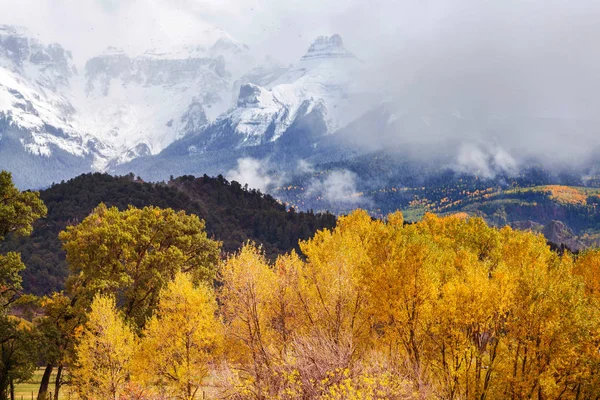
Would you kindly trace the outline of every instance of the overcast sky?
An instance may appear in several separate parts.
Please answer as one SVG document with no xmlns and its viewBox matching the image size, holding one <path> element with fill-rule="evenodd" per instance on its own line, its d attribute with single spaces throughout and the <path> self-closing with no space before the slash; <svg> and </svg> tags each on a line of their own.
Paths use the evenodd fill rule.
<svg viewBox="0 0 600 400">
<path fill-rule="evenodd" d="M 260 54 L 269 54 L 287 63 L 297 61 L 317 35 L 341 33 L 347 47 L 362 59 L 380 64 L 396 75 L 420 73 L 432 64 L 448 62 L 454 69 L 469 68 L 469 64 L 479 64 L 484 57 L 494 56 L 496 62 L 515 69 L 537 68 L 550 61 L 566 64 L 562 71 L 567 74 L 576 71 L 568 67 L 587 67 L 571 65 L 586 57 L 596 62 L 596 45 L 600 36 L 600 1 L 594 0 L 301 0 L 0 0 L 0 23 L 26 26 L 48 41 L 58 41 L 71 50 L 79 61 L 97 54 L 109 45 L 143 48 L 151 47 L 154 40 L 201 42 L 201 32 L 208 26 L 218 26 Z"/>
<path fill-rule="evenodd" d="M 259 52 L 274 53 L 285 61 L 293 61 L 299 57 L 317 35 L 339 33 L 344 37 L 348 47 L 364 58 L 380 57 L 422 41 L 432 41 L 442 45 L 464 34 L 463 41 L 483 40 L 489 35 L 509 40 L 528 39 L 516 37 L 526 35 L 534 39 L 544 32 L 572 28 L 582 20 L 597 22 L 599 2 L 590 0 L 505 0 L 499 1 L 471 0 L 208 0 L 0 0 L 0 23 L 24 25 L 40 33 L 45 39 L 60 41 L 81 57 L 90 56 L 109 45 L 148 45 L 150 38 L 164 36 L 177 38 L 192 35 L 207 24 L 218 26 Z"/>
<path fill-rule="evenodd" d="M 238 40 L 252 47 L 254 51 L 262 54 L 271 53 L 285 62 L 293 62 L 303 53 L 317 35 L 338 32 L 347 37 L 348 44 L 358 46 L 371 39 L 378 39 L 379 35 L 394 36 L 397 29 L 392 21 L 400 22 L 404 19 L 401 14 L 392 18 L 384 12 L 401 13 L 402 7 L 394 6 L 396 2 L 375 0 L 366 8 L 364 2 L 352 0 L 325 2 L 317 0 L 84 0 L 0 0 L 0 23 L 23 25 L 37 32 L 46 40 L 59 41 L 72 50 L 78 59 L 93 56 L 109 45 L 128 46 L 149 46 L 152 38 L 182 38 L 191 39 L 207 25 L 216 26 L 226 31 Z M 414 1 L 412 6 L 421 3 Z"/>
<path fill-rule="evenodd" d="M 211 25 L 219 27 L 260 55 L 270 54 L 284 63 L 294 62 L 303 54 L 317 35 L 340 33 L 348 49 L 375 68 L 371 78 L 386 87 L 392 94 L 405 100 L 428 96 L 447 107 L 477 108 L 487 107 L 487 113 L 507 109 L 525 115 L 594 119 L 600 115 L 600 50 L 600 1 L 595 0 L 215 0 L 0 0 L 0 23 L 23 25 L 38 33 L 46 41 L 58 41 L 73 52 L 79 64 L 111 45 L 144 49 L 156 42 L 176 43 L 201 41 L 202 31 Z M 518 131 L 507 139 L 494 137 L 498 146 L 512 148 L 522 145 L 539 145 L 557 154 L 568 153 L 574 159 L 600 143 L 600 132 L 591 126 L 584 132 L 576 127 L 570 131 L 570 140 L 564 141 L 564 131 L 549 134 L 547 129 L 531 134 Z M 431 99 L 423 107 L 432 109 Z"/>
<path fill-rule="evenodd" d="M 347 47 L 363 60 L 376 64 L 386 72 L 382 76 L 393 84 L 404 85 L 406 81 L 433 71 L 441 64 L 447 64 L 452 73 L 484 69 L 483 73 L 512 71 L 499 77 L 501 81 L 517 72 L 527 80 L 531 78 L 561 79 L 567 83 L 574 75 L 588 79 L 596 75 L 598 60 L 597 44 L 600 39 L 600 1 L 594 0 L 254 0 L 0 0 L 0 23 L 26 26 L 48 41 L 57 41 L 72 50 L 79 64 L 111 45 L 143 49 L 151 47 L 156 40 L 169 43 L 201 41 L 202 30 L 209 26 L 217 26 L 249 46 L 259 55 L 269 54 L 286 63 L 294 62 L 303 54 L 317 35 L 341 33 Z M 578 86 L 589 87 L 589 82 L 579 81 Z"/>
</svg>

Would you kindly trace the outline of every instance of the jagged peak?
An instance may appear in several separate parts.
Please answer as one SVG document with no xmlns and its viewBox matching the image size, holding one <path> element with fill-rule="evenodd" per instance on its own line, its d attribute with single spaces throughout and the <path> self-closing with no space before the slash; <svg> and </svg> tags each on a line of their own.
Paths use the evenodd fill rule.
<svg viewBox="0 0 600 400">
<path fill-rule="evenodd" d="M 344 48 L 343 41 L 340 35 L 336 34 L 330 36 L 318 36 L 309 48 L 306 54 L 302 57 L 301 61 L 323 58 L 356 58 L 353 54 Z"/>
<path fill-rule="evenodd" d="M 238 107 L 246 108 L 250 108 L 255 107 L 259 105 L 263 105 L 274 103 L 273 94 L 269 91 L 261 86 L 250 83 L 245 84 L 241 85 L 237 103 Z"/>
</svg>

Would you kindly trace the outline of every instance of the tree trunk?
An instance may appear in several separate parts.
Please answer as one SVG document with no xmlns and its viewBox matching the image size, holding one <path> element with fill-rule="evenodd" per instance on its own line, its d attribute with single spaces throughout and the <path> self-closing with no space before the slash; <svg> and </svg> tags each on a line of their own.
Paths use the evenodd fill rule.
<svg viewBox="0 0 600 400">
<path fill-rule="evenodd" d="M 0 400 L 8 400 L 9 398 L 9 381 L 8 376 L 0 374 Z"/>
<path fill-rule="evenodd" d="M 55 387 L 54 400 L 58 400 L 59 396 L 59 391 L 62 385 L 62 375 L 63 365 L 59 363 L 57 370 L 57 372 L 55 382 Z"/>
<path fill-rule="evenodd" d="M 40 387 L 38 393 L 37 400 L 46 400 L 47 398 L 48 392 L 48 388 L 52 371 L 53 371 L 53 365 L 50 363 L 48 363 L 45 368 L 40 385 Z"/>
<path fill-rule="evenodd" d="M 14 383 L 11 377 L 10 382 L 10 398 L 11 400 L 15 400 L 14 391 Z"/>
</svg>

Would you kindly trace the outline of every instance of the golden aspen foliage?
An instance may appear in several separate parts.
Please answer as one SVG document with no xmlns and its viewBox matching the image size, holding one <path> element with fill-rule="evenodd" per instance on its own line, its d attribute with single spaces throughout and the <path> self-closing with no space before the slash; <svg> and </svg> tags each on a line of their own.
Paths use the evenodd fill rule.
<svg viewBox="0 0 600 400">
<path fill-rule="evenodd" d="M 489 227 L 483 219 L 461 215 L 439 216 L 427 214 L 417 223 L 405 224 L 401 213 L 390 214 L 386 220 L 373 219 L 366 211 L 359 210 L 339 218 L 335 229 L 319 231 L 313 238 L 300 243 L 301 254 L 291 253 L 269 263 L 259 247 L 249 243 L 219 266 L 217 303 L 207 286 L 197 285 L 193 276 L 175 271 L 156 280 L 163 286 L 157 295 L 156 310 L 141 331 L 141 349 L 136 353 L 134 380 L 143 398 L 196 399 L 210 384 L 219 387 L 219 396 L 235 399 L 481 399 L 597 399 L 600 387 L 600 252 L 592 249 L 576 257 L 568 253 L 560 255 L 552 251 L 541 234 Z M 111 279 L 91 280 L 102 290 L 128 295 L 125 287 L 115 290 Z M 135 353 L 136 345 L 132 338 L 127 346 Z M 90 335 L 89 323 L 84 338 Z M 217 365 L 222 348 L 222 363 Z"/>
<path fill-rule="evenodd" d="M 588 250 L 577 256 L 576 262 L 573 271 L 575 274 L 581 276 L 585 284 L 587 294 L 592 297 L 600 300 L 600 250 L 596 249 Z"/>
<path fill-rule="evenodd" d="M 224 315 L 231 333 L 253 356 L 235 359 L 239 370 L 254 370 L 259 359 L 261 375 L 246 394 L 251 398 L 403 398 L 415 395 L 427 398 L 460 399 L 576 398 L 598 390 L 598 353 L 599 333 L 598 302 L 589 296 L 595 292 L 596 257 L 594 253 L 584 254 L 575 264 L 569 253 L 561 256 L 551 251 L 542 236 L 531 233 L 490 227 L 482 219 L 456 215 L 440 217 L 428 213 L 419 223 L 404 225 L 401 213 L 389 215 L 386 222 L 372 219 L 366 212 L 359 210 L 339 219 L 336 229 L 318 232 L 315 237 L 300 244 L 305 260 L 296 259 L 287 269 L 270 266 L 255 248 L 246 248 L 224 266 L 224 293 L 231 293 L 232 288 L 246 288 L 243 296 L 222 298 Z M 399 378 L 395 384 L 386 379 L 384 370 Z M 279 331 L 275 328 L 283 325 L 294 328 Z M 276 288 L 286 288 L 278 297 Z M 278 306 L 286 312 L 273 313 Z"/>
<path fill-rule="evenodd" d="M 190 274 L 178 273 L 175 277 L 160 293 L 157 309 L 143 330 L 139 351 L 136 356 L 136 379 L 152 391 L 170 399 L 191 400 L 202 397 L 202 387 L 221 354 L 223 344 L 222 327 L 217 315 L 217 306 L 213 290 L 204 284 L 194 286 Z"/>
<path fill-rule="evenodd" d="M 72 373 L 73 384 L 81 398 L 92 400 L 120 399 L 126 392 L 131 373 L 132 360 L 137 346 L 137 339 L 132 329 L 124 320 L 121 314 L 116 308 L 114 298 L 102 295 L 96 295 L 92 303 L 87 322 L 75 349 L 75 361 Z"/>
<path fill-rule="evenodd" d="M 377 232 L 371 228 L 372 223 L 384 226 L 382 222 L 373 222 L 367 212 L 356 212 L 348 216 L 340 217 L 336 230 L 319 232 L 310 240 L 300 243 L 300 247 L 307 259 L 301 270 L 298 295 L 303 306 L 307 321 L 312 332 L 325 334 L 336 343 L 347 342 L 353 346 L 359 346 L 368 339 L 370 331 L 370 321 L 366 312 L 368 300 L 365 290 L 361 283 L 359 271 L 372 263 L 371 245 L 379 240 Z"/>
<path fill-rule="evenodd" d="M 272 373 L 274 358 L 278 353 L 272 344 L 276 334 L 270 327 L 271 323 L 270 316 L 267 310 L 267 304 L 272 300 L 271 296 L 276 286 L 276 274 L 269 266 L 260 249 L 253 245 L 247 244 L 235 255 L 229 258 L 221 268 L 219 280 L 223 283 L 219 293 L 219 300 L 222 305 L 221 311 L 225 325 L 225 330 L 229 360 L 240 370 L 241 392 L 253 393 L 257 398 L 264 398 Z"/>
</svg>

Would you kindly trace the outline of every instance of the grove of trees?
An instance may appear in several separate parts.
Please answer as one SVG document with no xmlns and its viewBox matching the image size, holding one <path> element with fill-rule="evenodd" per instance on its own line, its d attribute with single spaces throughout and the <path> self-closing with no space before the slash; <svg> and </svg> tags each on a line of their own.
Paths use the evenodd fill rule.
<svg viewBox="0 0 600 400">
<path fill-rule="evenodd" d="M 119 399 L 207 399 L 592 399 L 600 397 L 600 250 L 589 250 L 578 255 L 554 253 L 540 234 L 488 226 L 482 219 L 457 214 L 442 217 L 427 213 L 421 222 L 406 224 L 400 211 L 377 220 L 361 209 L 338 219 L 336 228 L 322 229 L 295 249 L 272 260 L 261 247 L 249 242 L 233 255 L 220 257 L 221 245 L 206 235 L 203 221 L 194 215 L 153 207 L 120 209 L 99 205 L 88 217 L 60 233 L 70 271 L 66 291 L 38 299 L 20 294 L 18 257 L 13 254 L 0 259 L 3 307 L 0 331 L 0 400 L 9 398 L 11 385 L 28 378 L 37 364 L 46 366 L 38 399 L 47 399 L 52 370 L 59 370 L 54 392 L 56 400 L 63 381 L 76 398 L 90 400 Z M 22 222 L 4 223 L 20 233 L 29 233 L 31 222 L 45 213 L 35 194 L 12 191 L 14 198 L 22 198 L 31 214 Z M 0 221 L 15 221 L 15 213 L 0 207 Z"/>
</svg>

